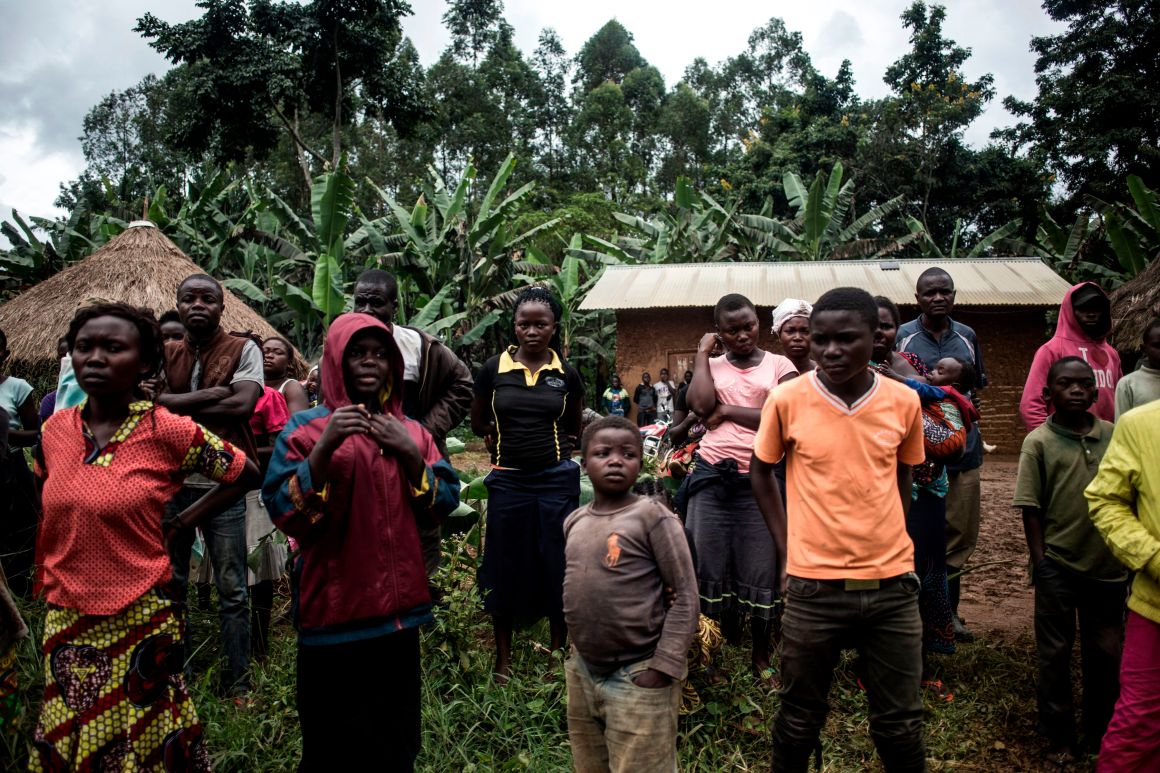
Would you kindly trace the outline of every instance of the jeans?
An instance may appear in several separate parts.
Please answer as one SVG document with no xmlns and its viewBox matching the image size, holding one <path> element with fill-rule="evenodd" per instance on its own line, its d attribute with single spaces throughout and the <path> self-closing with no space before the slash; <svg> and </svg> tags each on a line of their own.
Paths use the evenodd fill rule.
<svg viewBox="0 0 1160 773">
<path fill-rule="evenodd" d="M 1127 617 L 1125 640 L 1120 675 L 1120 694 L 1113 717 L 1104 736 L 1097 765 L 1097 773 L 1144 773 L 1156 770 L 1156 761 L 1160 751 L 1160 660 L 1156 655 L 1160 650 L 1160 624 L 1131 610 Z"/>
<path fill-rule="evenodd" d="M 617 669 L 603 676 L 591 672 L 581 656 L 574 649 L 565 662 L 567 689 L 567 714 L 569 738 L 575 769 L 578 773 L 674 773 L 677 767 L 676 740 L 682 682 L 675 680 L 665 688 L 639 687 L 632 678 L 648 669 L 650 660 L 646 659 Z"/>
<path fill-rule="evenodd" d="M 859 670 L 868 695 L 870 733 L 887 772 L 924 771 L 923 708 L 920 685 L 922 669 L 922 633 L 918 602 L 920 582 L 912 572 L 894 580 L 883 580 L 881 589 L 846 591 L 840 581 L 825 581 L 788 577 L 780 667 L 783 683 L 780 706 L 772 730 L 773 770 L 779 773 L 804 773 L 829 711 L 828 698 L 833 672 L 843 648 L 855 648 L 859 654 Z"/>
<path fill-rule="evenodd" d="M 245 504 L 244 500 L 202 521 L 200 525 L 214 572 L 214 578 L 219 594 L 219 609 L 222 649 L 227 661 L 226 688 L 230 691 L 246 691 L 249 685 L 248 676 L 251 631 L 247 579 L 245 517 Z M 185 600 L 188 588 L 191 551 L 195 535 L 193 528 L 180 530 L 170 543 L 170 556 L 173 567 L 173 578 L 178 587 L 179 599 Z M 173 518 L 206 493 L 207 489 L 185 487 L 179 492 L 166 508 L 166 520 Z M 190 653 L 190 640 L 186 637 L 186 661 Z"/>
<path fill-rule="evenodd" d="M 1055 746 L 1075 746 L 1077 741 L 1071 672 L 1071 659 L 1076 637 L 1078 613 L 1082 675 L 1082 713 L 1085 742 L 1093 751 L 1097 748 L 1111 718 L 1119 693 L 1118 675 L 1124 628 L 1123 621 L 1127 587 L 1126 582 L 1104 582 L 1093 580 L 1069 570 L 1048 557 L 1035 567 L 1035 632 L 1038 657 L 1038 730 Z"/>
</svg>

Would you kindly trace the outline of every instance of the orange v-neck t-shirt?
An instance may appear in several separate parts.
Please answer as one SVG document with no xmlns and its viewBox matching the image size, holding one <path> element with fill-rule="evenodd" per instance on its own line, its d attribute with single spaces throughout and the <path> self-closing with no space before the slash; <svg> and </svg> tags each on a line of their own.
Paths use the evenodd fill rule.
<svg viewBox="0 0 1160 773">
<path fill-rule="evenodd" d="M 787 458 L 787 574 L 808 579 L 886 579 L 914 570 L 913 544 L 907 533 L 897 482 L 897 465 L 917 465 L 924 460 L 921 408 L 917 394 L 907 386 L 875 376 L 872 387 L 850 407 L 824 387 L 815 371 L 775 387 L 764 404 L 754 450 L 757 457 L 769 464 Z"/>
</svg>

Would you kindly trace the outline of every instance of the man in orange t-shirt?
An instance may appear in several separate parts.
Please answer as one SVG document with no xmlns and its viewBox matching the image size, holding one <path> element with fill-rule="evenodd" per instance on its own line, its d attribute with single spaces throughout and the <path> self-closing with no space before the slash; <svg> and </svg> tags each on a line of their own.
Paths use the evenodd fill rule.
<svg viewBox="0 0 1160 773">
<path fill-rule="evenodd" d="M 836 288 L 821 296 L 810 318 L 811 351 L 818 370 L 774 388 L 763 408 L 751 466 L 752 488 L 775 542 L 781 590 L 785 597 L 781 665 L 784 690 L 772 731 L 773 769 L 783 773 L 805 771 L 828 712 L 828 694 L 833 670 L 843 648 L 856 647 L 870 705 L 870 732 L 888 773 L 925 770 L 925 754 L 922 735 L 920 583 L 914 571 L 913 545 L 906 532 L 905 515 L 911 500 L 910 467 L 925 460 L 920 403 L 915 392 L 868 370 L 878 319 L 877 305 L 869 294 L 857 288 Z M 784 456 L 787 461 L 787 506 L 782 508 L 773 466 Z"/>
</svg>

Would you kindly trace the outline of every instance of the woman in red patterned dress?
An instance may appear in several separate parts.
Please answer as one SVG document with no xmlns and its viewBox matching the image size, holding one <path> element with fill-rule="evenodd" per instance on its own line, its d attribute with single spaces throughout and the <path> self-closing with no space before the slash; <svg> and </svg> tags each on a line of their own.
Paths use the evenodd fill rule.
<svg viewBox="0 0 1160 773">
<path fill-rule="evenodd" d="M 187 473 L 198 472 L 220 483 L 176 519 L 185 528 L 238 500 L 257 481 L 258 469 L 245 455 L 194 422 L 143 399 L 140 382 L 155 375 L 163 360 L 159 327 L 151 312 L 122 304 L 100 304 L 79 310 L 67 335 L 78 383 L 88 396 L 82 405 L 57 413 L 46 422 L 35 468 L 43 499 L 43 518 L 38 539 L 39 584 L 48 603 L 43 644 L 46 693 L 30 750 L 30 770 L 209 770 L 209 761 L 200 726 L 182 676 L 183 604 L 166 590 L 172 575 L 162 523 L 165 504 L 178 491 Z"/>
</svg>

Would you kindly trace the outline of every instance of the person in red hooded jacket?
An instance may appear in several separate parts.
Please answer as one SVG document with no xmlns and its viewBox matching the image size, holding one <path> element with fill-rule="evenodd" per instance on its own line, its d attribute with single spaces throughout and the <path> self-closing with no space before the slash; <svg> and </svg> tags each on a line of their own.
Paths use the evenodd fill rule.
<svg viewBox="0 0 1160 773">
<path fill-rule="evenodd" d="M 1044 423 L 1052 410 L 1045 396 L 1048 372 L 1055 362 L 1065 357 L 1073 356 L 1080 357 L 1091 366 L 1096 375 L 1097 399 L 1091 410 L 1098 418 L 1111 422 L 1115 420 L 1115 390 L 1122 373 L 1119 355 L 1106 339 L 1111 327 L 1111 305 L 1107 294 L 1094 282 L 1082 282 L 1069 289 L 1061 305 L 1055 333 L 1052 338 L 1037 350 L 1026 381 L 1019 407 L 1020 417 L 1029 432 Z"/>
<path fill-rule="evenodd" d="M 386 755 L 373 766 L 378 770 L 411 771 L 420 747 L 420 658 L 418 626 L 432 619 L 426 572 L 419 539 L 419 527 L 444 516 L 458 505 L 459 482 L 426 428 L 403 415 L 403 359 L 387 326 L 367 314 L 344 314 L 335 319 L 328 332 L 321 369 L 324 389 L 320 406 L 295 414 L 278 439 L 263 488 L 263 498 L 277 527 L 297 541 L 302 550 L 293 567 L 295 624 L 298 630 L 297 701 L 304 745 L 300 771 L 362 769 L 373 748 Z"/>
</svg>

